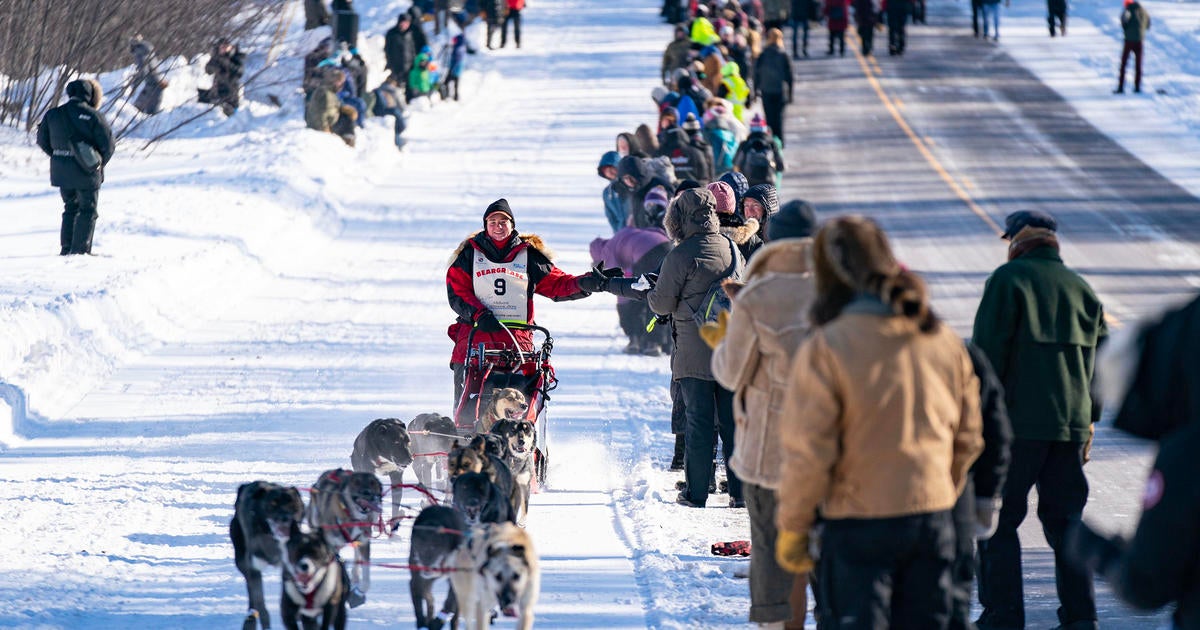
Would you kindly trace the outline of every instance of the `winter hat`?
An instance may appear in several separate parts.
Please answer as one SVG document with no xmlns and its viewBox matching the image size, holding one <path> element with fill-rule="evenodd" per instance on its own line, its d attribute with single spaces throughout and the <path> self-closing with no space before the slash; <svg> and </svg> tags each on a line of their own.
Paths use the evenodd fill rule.
<svg viewBox="0 0 1200 630">
<path fill-rule="evenodd" d="M 751 132 L 765 132 L 769 130 L 766 123 L 762 116 L 756 113 L 752 119 L 749 127 Z"/>
<path fill-rule="evenodd" d="M 719 181 L 725 182 L 732 188 L 736 200 L 735 207 L 740 206 L 741 199 L 745 194 L 749 187 L 748 182 L 744 174 L 736 171 L 729 171 L 718 177 Z"/>
<path fill-rule="evenodd" d="M 1009 214 L 1005 220 L 1005 231 L 1000 238 L 1005 239 L 1011 239 L 1026 227 L 1044 228 L 1054 232 L 1057 228 L 1057 221 L 1048 213 L 1036 210 L 1023 210 Z"/>
<path fill-rule="evenodd" d="M 715 207 L 717 214 L 734 214 L 737 206 L 735 193 L 730 185 L 723 181 L 719 181 L 708 184 L 707 188 L 713 195 L 716 201 Z"/>
<path fill-rule="evenodd" d="M 682 125 L 682 128 L 686 131 L 697 131 L 701 129 L 701 125 L 699 121 L 692 112 L 689 112 L 685 120 Z"/>
<path fill-rule="evenodd" d="M 99 83 L 93 79 L 76 79 L 67 84 L 66 89 L 66 93 L 69 98 L 77 99 L 94 108 L 99 107 L 103 96 L 103 92 Z"/>
<path fill-rule="evenodd" d="M 805 201 L 797 199 L 788 202 L 776 213 L 770 217 L 767 223 L 767 241 L 772 242 L 787 238 L 802 238 L 812 236 L 816 223 L 815 210 Z"/>
<path fill-rule="evenodd" d="M 512 221 L 515 227 L 515 218 L 506 199 L 500 198 L 489 205 L 485 211 L 483 218 L 485 224 L 489 216 L 496 213 L 501 213 L 507 216 Z"/>
<path fill-rule="evenodd" d="M 651 96 L 653 101 L 657 104 L 661 106 L 665 98 L 669 92 L 666 87 L 659 85 L 652 89 Z"/>
<path fill-rule="evenodd" d="M 745 199 L 753 199 L 759 203 L 764 209 L 764 219 L 769 218 L 779 210 L 777 192 L 774 185 L 764 183 L 750 187 L 743 196 L 743 203 Z"/>
<path fill-rule="evenodd" d="M 676 190 L 677 195 L 687 190 L 703 187 L 703 184 L 693 179 L 688 178 L 680 181 Z"/>
<path fill-rule="evenodd" d="M 660 186 L 655 186 L 649 191 L 645 195 L 643 202 L 643 207 L 656 206 L 660 206 L 665 208 L 669 202 L 665 189 Z"/>
</svg>

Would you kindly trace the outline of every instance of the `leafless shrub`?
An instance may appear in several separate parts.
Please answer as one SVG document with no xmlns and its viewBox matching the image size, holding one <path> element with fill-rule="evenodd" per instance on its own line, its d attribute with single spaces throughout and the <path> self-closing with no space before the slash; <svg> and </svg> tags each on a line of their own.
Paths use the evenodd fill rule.
<svg viewBox="0 0 1200 630">
<path fill-rule="evenodd" d="M 220 37 L 243 41 L 266 30 L 272 33 L 271 22 L 281 19 L 288 0 L 0 0 L 0 124 L 21 125 L 28 131 L 38 122 L 46 110 L 60 100 L 66 84 L 78 75 L 110 71 L 130 64 L 129 41 L 137 34 L 155 43 L 159 59 L 182 55 L 189 58 L 209 50 L 213 42 Z"/>
</svg>

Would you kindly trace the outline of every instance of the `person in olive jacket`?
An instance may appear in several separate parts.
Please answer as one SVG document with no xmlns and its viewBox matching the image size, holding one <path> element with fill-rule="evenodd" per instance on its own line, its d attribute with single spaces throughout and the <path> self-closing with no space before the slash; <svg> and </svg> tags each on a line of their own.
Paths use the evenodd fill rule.
<svg viewBox="0 0 1200 630">
<path fill-rule="evenodd" d="M 1067 550 L 1072 560 L 1107 580 L 1119 599 L 1139 609 L 1152 610 L 1174 603 L 1173 629 L 1200 630 L 1200 487 L 1195 483 L 1200 477 L 1200 412 L 1200 371 L 1195 370 L 1195 359 L 1200 353 L 1200 297 L 1155 321 L 1127 327 L 1108 343 L 1100 356 L 1097 377 L 1105 402 L 1119 408 L 1113 426 L 1137 437 L 1159 441 L 1159 450 L 1143 492 L 1143 511 L 1132 539 L 1126 541 L 1121 536 L 1104 537 L 1082 523 L 1067 535 Z"/>
<path fill-rule="evenodd" d="M 1086 281 L 1062 263 L 1056 236 L 1057 223 L 1051 215 L 1038 211 L 1020 211 L 1007 216 L 1004 237 L 1009 240 L 1008 262 L 996 269 L 988 280 L 974 321 L 973 342 L 984 352 L 1002 383 L 1014 437 L 1009 468 L 995 535 L 979 544 L 980 598 L 984 610 L 978 622 L 979 628 L 1023 628 L 1025 620 L 1018 527 L 1027 515 L 1029 490 L 1036 484 L 1039 490 L 1038 517 L 1054 554 L 1062 628 L 1096 628 L 1097 618 L 1092 577 L 1062 557 L 1063 538 L 1069 525 L 1079 522 L 1088 497 L 1088 484 L 1082 468 L 1099 409 L 1090 392 L 1097 347 L 1107 334 L 1102 304 Z"/>
<path fill-rule="evenodd" d="M 90 254 L 95 225 L 97 219 L 98 193 L 104 178 L 104 168 L 112 157 L 115 146 L 111 129 L 105 118 L 97 109 L 102 99 L 102 89 L 97 81 L 89 79 L 71 81 L 66 87 L 68 102 L 47 112 L 37 129 L 37 144 L 51 158 L 50 171 L 51 184 L 59 188 L 64 207 L 60 232 L 60 255 L 75 254 Z M 100 158 L 100 166 L 94 170 L 87 170 L 78 163 L 71 148 L 71 142 L 83 142 L 95 149 Z"/>
<path fill-rule="evenodd" d="M 732 506 L 744 506 L 741 483 L 729 464 L 734 448 L 733 394 L 715 381 L 711 368 L 712 351 L 700 336 L 699 328 L 693 317 L 713 283 L 730 274 L 731 269 L 741 270 L 741 256 L 731 241 L 720 234 L 714 195 L 708 189 L 689 189 L 678 195 L 669 206 L 664 224 L 667 233 L 678 245 L 664 258 L 657 282 L 645 297 L 655 315 L 670 315 L 675 351 L 671 358 L 672 379 L 679 382 L 687 420 L 685 436 L 685 468 L 686 488 L 676 501 L 690 507 L 705 507 L 708 497 L 716 432 L 720 434 L 727 471 L 728 489 Z"/>
<path fill-rule="evenodd" d="M 1142 62 L 1143 44 L 1146 32 L 1150 27 L 1150 17 L 1147 11 L 1135 0 L 1126 0 L 1121 17 L 1121 23 L 1124 35 L 1124 41 L 1120 64 L 1119 83 L 1114 93 L 1124 93 L 1125 71 L 1130 54 L 1134 54 L 1134 92 L 1141 92 Z"/>
</svg>

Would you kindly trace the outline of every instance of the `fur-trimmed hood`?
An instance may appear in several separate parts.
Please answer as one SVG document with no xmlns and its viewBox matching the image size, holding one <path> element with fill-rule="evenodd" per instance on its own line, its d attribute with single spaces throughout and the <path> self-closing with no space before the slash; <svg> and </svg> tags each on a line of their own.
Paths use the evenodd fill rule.
<svg viewBox="0 0 1200 630">
<path fill-rule="evenodd" d="M 553 262 L 554 258 L 554 252 L 546 246 L 543 240 L 539 235 L 533 234 L 517 234 L 518 238 L 530 247 L 538 251 L 550 261 Z M 458 257 L 470 244 L 474 239 L 484 233 L 483 229 L 473 233 L 461 242 L 450 258 L 450 264 L 453 264 Z"/>
<path fill-rule="evenodd" d="M 812 254 L 813 238 L 788 238 L 768 243 L 756 252 L 755 256 L 749 262 L 745 276 L 746 282 L 774 273 L 802 274 L 813 272 Z"/>
<path fill-rule="evenodd" d="M 712 193 L 706 189 L 699 188 L 686 190 L 674 199 L 669 207 L 664 220 L 664 227 L 668 236 L 674 241 L 679 242 L 696 235 L 707 233 L 717 233 L 720 229 L 715 207 L 715 199 Z"/>
<path fill-rule="evenodd" d="M 731 222 L 727 224 L 723 223 L 720 228 L 720 233 L 732 239 L 734 243 L 740 246 L 745 244 L 759 232 L 760 222 L 756 219 L 750 218 L 740 222 L 740 224 Z M 720 215 L 727 216 L 737 217 L 737 215 Z"/>
<path fill-rule="evenodd" d="M 77 99 L 93 108 L 98 108 L 103 100 L 103 90 L 99 83 L 93 78 L 75 80 L 68 83 L 65 90 L 68 97 L 73 99 Z"/>
</svg>

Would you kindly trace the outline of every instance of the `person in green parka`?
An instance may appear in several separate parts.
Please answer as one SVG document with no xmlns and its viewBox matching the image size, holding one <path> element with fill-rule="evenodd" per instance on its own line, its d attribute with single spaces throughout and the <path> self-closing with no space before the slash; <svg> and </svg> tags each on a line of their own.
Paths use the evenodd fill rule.
<svg viewBox="0 0 1200 630">
<path fill-rule="evenodd" d="M 1020 211 L 1007 216 L 1004 238 L 1009 240 L 1008 262 L 995 270 L 986 283 L 974 323 L 973 342 L 987 355 L 1003 385 L 1014 437 L 1008 479 L 1002 493 L 997 533 L 979 544 L 979 597 L 984 610 L 976 625 L 982 630 L 1025 627 L 1020 544 L 1016 530 L 1027 514 L 1029 490 L 1036 484 L 1039 492 L 1038 516 L 1055 557 L 1056 582 L 1061 606 L 1058 613 L 1062 629 L 1079 630 L 1098 628 L 1092 575 L 1067 562 L 1062 554 L 1065 531 L 1080 520 L 1090 490 L 1082 468 L 1091 442 L 1092 424 L 1099 419 L 1100 408 L 1090 392 L 1097 347 L 1107 334 L 1102 304 L 1086 281 L 1063 264 L 1056 235 L 1057 223 L 1050 214 L 1039 211 Z"/>
<path fill-rule="evenodd" d="M 429 46 L 424 46 L 416 57 L 409 74 L 408 89 L 408 99 L 429 94 L 433 88 L 433 79 L 430 67 L 432 60 L 432 51 Z"/>
</svg>

